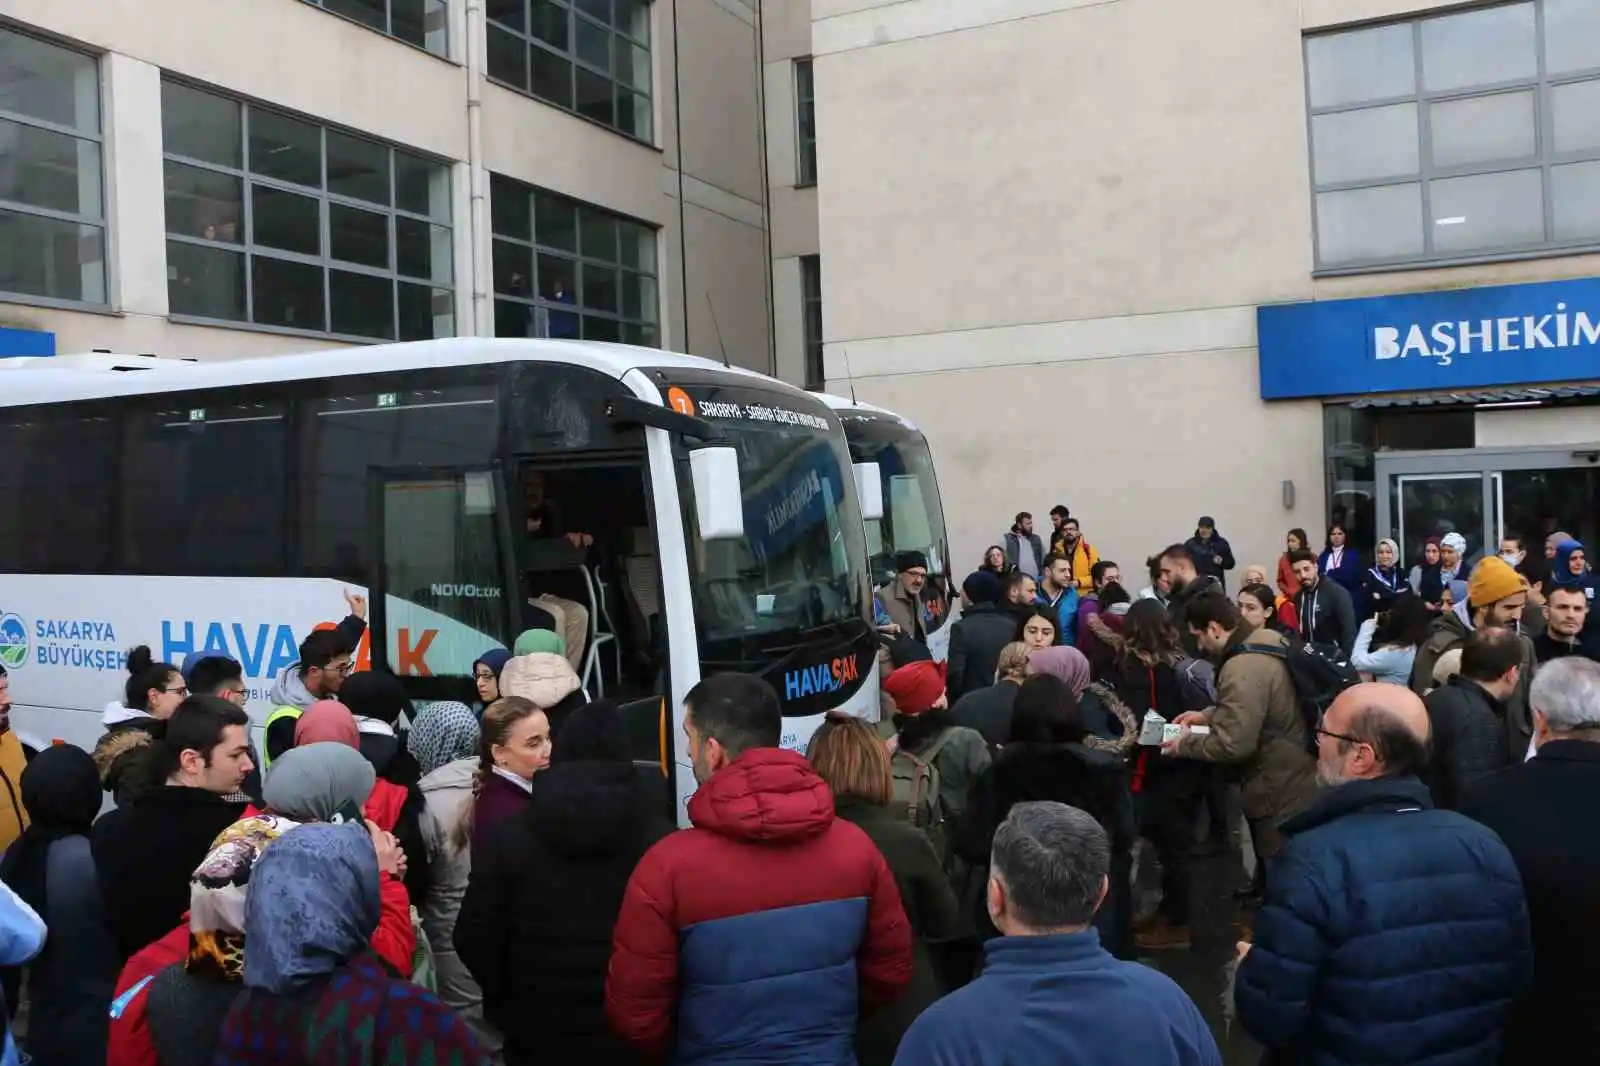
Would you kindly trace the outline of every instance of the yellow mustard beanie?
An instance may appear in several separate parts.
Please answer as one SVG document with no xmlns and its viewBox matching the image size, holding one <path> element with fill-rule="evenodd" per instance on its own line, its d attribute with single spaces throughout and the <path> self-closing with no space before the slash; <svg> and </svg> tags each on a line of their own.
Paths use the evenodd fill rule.
<svg viewBox="0 0 1600 1066">
<path fill-rule="evenodd" d="M 1485 607 L 1523 591 L 1524 587 L 1521 579 L 1512 567 L 1496 556 L 1489 556 L 1480 561 L 1472 573 L 1469 583 L 1469 600 L 1473 608 Z"/>
</svg>

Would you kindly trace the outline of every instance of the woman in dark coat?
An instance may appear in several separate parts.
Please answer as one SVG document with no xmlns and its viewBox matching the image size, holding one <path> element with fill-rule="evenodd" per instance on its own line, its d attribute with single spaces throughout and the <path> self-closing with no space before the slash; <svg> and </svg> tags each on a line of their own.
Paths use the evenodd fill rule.
<svg viewBox="0 0 1600 1066">
<path fill-rule="evenodd" d="M 890 1066 L 901 1039 L 911 1022 L 948 989 L 937 973 L 945 952 L 960 936 L 961 924 L 956 898 L 929 837 L 906 820 L 903 810 L 891 809 L 892 775 L 889 752 L 869 723 L 850 715 L 830 715 L 812 738 L 807 753 L 814 769 L 833 790 L 837 816 L 860 827 L 880 850 L 894 876 L 912 933 L 914 950 L 911 984 L 899 1000 L 859 1024 L 855 1049 L 860 1066 Z"/>
<path fill-rule="evenodd" d="M 625 721 L 615 701 L 602 700 L 579 708 L 568 717 L 550 755 L 550 766 L 533 777 L 531 806 L 490 830 L 474 849 L 469 883 L 452 936 L 460 959 L 482 990 L 485 1018 L 505 1035 L 506 1066 L 562 1061 L 598 1066 L 641 1063 L 639 1054 L 613 1034 L 604 1017 L 604 990 L 614 928 L 628 881 L 644 852 L 674 829 L 659 776 L 652 782 L 635 767 L 630 755 Z"/>
<path fill-rule="evenodd" d="M 108 1011 L 120 962 L 116 945 L 106 925 L 88 833 L 102 802 L 100 775 L 91 756 L 75 746 L 51 746 L 34 758 L 20 778 L 21 799 L 31 818 L 30 826 L 0 861 L 0 878 L 44 920 L 49 932 L 43 951 L 27 965 L 30 1012 L 26 1050 L 40 1066 L 103 1066 L 107 1056 Z M 6 972 L 6 1002 L 16 1005 L 20 970 Z"/>
<path fill-rule="evenodd" d="M 1079 715 L 1077 700 L 1067 682 L 1048 674 L 1037 674 L 1024 681 L 1014 703 L 1010 737 L 993 763 L 977 780 L 955 835 L 954 853 L 973 868 L 968 885 L 985 884 L 993 835 L 1017 802 L 1056 801 L 1085 810 L 1097 819 L 1110 837 L 1112 856 L 1109 892 L 1094 922 L 1107 949 L 1122 958 L 1131 958 L 1131 859 L 1136 830 L 1121 757 L 1084 746 L 1089 733 Z M 967 901 L 974 922 L 984 940 L 1000 935 L 990 920 L 982 893 Z"/>
</svg>

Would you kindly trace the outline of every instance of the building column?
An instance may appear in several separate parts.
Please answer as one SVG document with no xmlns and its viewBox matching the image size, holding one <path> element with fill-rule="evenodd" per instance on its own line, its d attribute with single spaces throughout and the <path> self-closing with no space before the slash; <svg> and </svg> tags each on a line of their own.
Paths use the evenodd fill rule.
<svg viewBox="0 0 1600 1066">
<path fill-rule="evenodd" d="M 102 59 L 105 108 L 103 125 L 106 153 L 106 204 L 112 308 L 126 314 L 164 317 L 168 314 L 167 263 L 165 245 L 164 172 L 162 153 L 161 71 L 158 67 L 112 51 Z"/>
</svg>

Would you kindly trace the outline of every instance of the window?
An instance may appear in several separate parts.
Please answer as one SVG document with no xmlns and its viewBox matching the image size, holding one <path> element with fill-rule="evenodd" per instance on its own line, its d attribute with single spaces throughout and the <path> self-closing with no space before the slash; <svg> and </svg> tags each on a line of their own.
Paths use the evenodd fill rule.
<svg viewBox="0 0 1600 1066">
<path fill-rule="evenodd" d="M 1591 0 L 1528 0 L 1423 19 L 1312 37 L 1305 43 L 1317 252 L 1320 269 L 1360 268 L 1600 246 L 1600 28 L 1600 7 Z"/>
<path fill-rule="evenodd" d="M 441 56 L 447 55 L 447 16 L 445 0 L 306 0 L 314 5 Z"/>
<path fill-rule="evenodd" d="M 797 185 L 804 186 L 814 185 L 817 180 L 817 166 L 815 108 L 812 59 L 795 60 L 796 135 Z"/>
<path fill-rule="evenodd" d="M 447 165 L 289 115 L 167 80 L 162 88 L 169 303 L 172 316 L 236 322 L 357 339 L 400 340 L 430 339 L 454 334 L 450 174 Z"/>
<path fill-rule="evenodd" d="M 491 208 L 496 336 L 581 339 L 655 346 L 658 342 L 658 291 L 655 230 L 648 225 L 495 175 L 491 175 Z"/>
<path fill-rule="evenodd" d="M 652 141 L 652 74 L 650 58 L 650 0 L 487 0 L 487 72 L 494 81 L 590 119 L 647 143 Z"/>
<path fill-rule="evenodd" d="M 100 305 L 107 303 L 99 74 L 95 58 L 7 30 L 0 30 L 0 292 L 18 296 Z"/>
<path fill-rule="evenodd" d="M 803 337 L 805 352 L 806 388 L 821 389 L 825 380 L 823 355 L 822 301 L 820 271 L 820 255 L 801 256 Z"/>
<path fill-rule="evenodd" d="M 104 402 L 0 408 L 0 453 L 8 460 L 0 465 L 0 569 L 27 573 L 105 573 L 111 568 L 113 499 L 116 491 L 118 446 L 114 410 Z"/>
</svg>

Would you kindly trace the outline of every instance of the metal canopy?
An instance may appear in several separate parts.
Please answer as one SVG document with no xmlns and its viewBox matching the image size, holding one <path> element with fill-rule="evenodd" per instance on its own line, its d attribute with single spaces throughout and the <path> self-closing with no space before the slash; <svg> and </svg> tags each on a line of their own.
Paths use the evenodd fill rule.
<svg viewBox="0 0 1600 1066">
<path fill-rule="evenodd" d="M 1444 393 L 1423 393 L 1365 397 L 1351 402 L 1349 406 L 1353 409 L 1404 407 L 1432 407 L 1475 406 L 1487 404 L 1531 403 L 1600 397 L 1600 383 L 1540 387 L 1526 387 L 1457 391 Z"/>
</svg>

